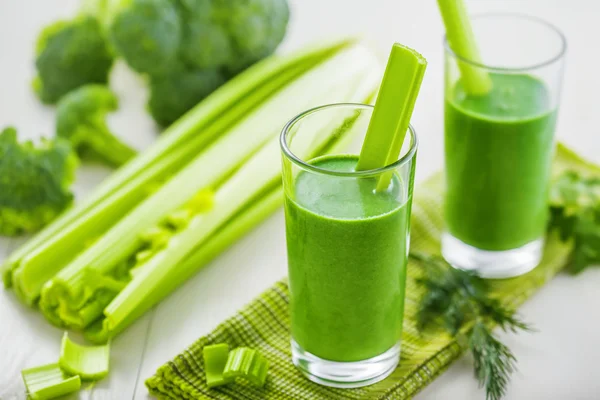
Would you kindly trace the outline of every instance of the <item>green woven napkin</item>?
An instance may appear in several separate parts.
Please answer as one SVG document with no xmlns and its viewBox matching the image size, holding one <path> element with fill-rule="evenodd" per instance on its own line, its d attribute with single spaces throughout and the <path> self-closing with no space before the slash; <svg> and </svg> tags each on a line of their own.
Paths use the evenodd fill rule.
<svg viewBox="0 0 600 400">
<path fill-rule="evenodd" d="M 320 386 L 305 379 L 291 363 L 290 342 L 290 321 L 288 313 L 289 291 L 285 280 L 277 283 L 232 317 L 224 322 L 208 335 L 200 338 L 182 353 L 158 369 L 155 375 L 145 382 L 152 394 L 164 399 L 238 399 L 242 400 L 289 399 L 407 399 L 412 397 L 448 367 L 463 351 L 460 345 L 440 328 L 421 333 L 416 330 L 415 317 L 422 289 L 414 282 L 423 272 L 419 264 L 409 262 L 406 292 L 404 330 L 402 339 L 401 362 L 391 376 L 374 385 L 356 389 L 339 389 Z M 258 349 L 269 359 L 270 365 L 267 382 L 263 388 L 256 388 L 238 383 L 211 389 L 206 386 L 202 355 L 204 345 L 224 342 L 233 347 L 246 346 Z M 433 254 L 439 253 L 442 228 L 442 204 L 443 182 L 442 175 L 438 173 L 417 187 L 412 209 L 411 250 Z M 549 237 L 541 265 L 526 275 L 493 283 L 495 292 L 501 300 L 511 307 L 516 307 L 522 303 L 557 273 L 565 264 L 569 248 L 555 238 Z M 570 169 L 586 174 L 600 174 L 600 167 L 587 162 L 562 145 L 558 145 L 554 165 L 554 174 Z"/>
</svg>

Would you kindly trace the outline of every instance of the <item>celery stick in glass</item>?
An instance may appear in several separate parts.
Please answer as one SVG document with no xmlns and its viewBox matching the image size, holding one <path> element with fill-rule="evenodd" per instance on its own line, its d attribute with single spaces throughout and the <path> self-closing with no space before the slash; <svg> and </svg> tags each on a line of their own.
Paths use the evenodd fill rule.
<svg viewBox="0 0 600 400">
<path fill-rule="evenodd" d="M 360 171 L 382 168 L 396 161 L 402 148 L 427 64 L 426 60 L 414 50 L 397 43 L 393 45 L 370 123 L 364 141 L 356 169 Z M 386 190 L 391 182 L 391 174 L 385 174 L 380 177 L 376 190 Z"/>
<path fill-rule="evenodd" d="M 463 59 L 469 60 L 469 62 L 464 62 L 458 59 L 458 64 L 466 93 L 474 95 L 484 95 L 490 91 L 492 86 L 492 82 L 487 72 L 479 68 L 473 66 L 471 62 L 482 64 L 482 60 L 478 49 L 476 40 L 466 8 L 464 0 L 438 0 L 438 5 L 446 30 L 447 40 L 451 47 L 453 52 Z"/>
</svg>

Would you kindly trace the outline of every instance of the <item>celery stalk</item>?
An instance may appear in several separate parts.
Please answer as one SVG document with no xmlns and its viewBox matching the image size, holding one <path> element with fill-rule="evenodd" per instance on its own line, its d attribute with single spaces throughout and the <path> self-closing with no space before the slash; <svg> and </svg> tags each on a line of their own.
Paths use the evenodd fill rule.
<svg viewBox="0 0 600 400">
<path fill-rule="evenodd" d="M 392 48 L 384 76 L 365 138 L 357 166 L 357 170 L 372 170 L 384 167 L 394 162 L 398 159 L 406 134 L 427 64 L 426 60 L 414 50 L 396 43 Z M 378 179 L 377 190 L 387 190 L 391 179 L 391 174 L 385 174 Z"/>
<path fill-rule="evenodd" d="M 305 64 L 307 68 L 329 57 L 342 48 L 351 44 L 353 40 L 339 40 L 297 52 L 289 56 L 274 56 L 257 63 L 225 84 L 174 124 L 158 139 L 156 143 L 112 175 L 84 202 L 68 211 L 22 246 L 13 252 L 3 267 L 3 280 L 6 287 L 10 287 L 12 283 L 12 273 L 19 265 L 21 259 L 49 240 L 60 234 L 64 229 L 80 219 L 85 219 L 88 211 L 99 204 L 104 207 L 103 201 L 128 182 L 178 148 L 193 147 L 188 145 L 196 140 L 198 133 L 216 121 L 227 121 L 231 124 L 238 119 L 239 115 L 227 118 L 230 110 L 240 104 L 243 113 L 256 106 L 279 88 L 270 86 L 271 91 L 260 91 L 289 69 Z M 174 165 L 180 167 L 187 162 L 182 160 Z M 278 81 L 282 86 L 286 81 Z M 66 239 L 59 242 L 64 245 Z M 294 76 L 288 76 L 291 80 Z"/>
<path fill-rule="evenodd" d="M 474 32 L 465 5 L 464 0 L 438 0 L 438 5 L 446 30 L 447 40 L 451 48 L 459 57 L 476 63 L 481 64 L 482 60 L 478 49 Z M 487 72 L 481 68 L 472 65 L 461 60 L 457 60 L 465 91 L 473 95 L 483 95 L 487 93 L 491 90 L 492 84 L 491 80 Z"/>
<path fill-rule="evenodd" d="M 109 366 L 109 345 L 93 346 L 82 346 L 75 343 L 70 340 L 66 331 L 63 336 L 59 364 L 60 368 L 64 371 L 72 375 L 79 375 L 81 379 L 88 380 L 100 380 L 108 374 Z"/>
<path fill-rule="evenodd" d="M 51 399 L 71 393 L 79 390 L 81 385 L 80 376 L 69 376 L 62 371 L 58 364 L 51 364 L 43 366 L 27 369 L 22 371 L 22 375 L 27 391 L 29 398 L 36 400 L 44 400 Z"/>
<path fill-rule="evenodd" d="M 166 183 L 163 187 L 129 213 L 92 246 L 81 254 L 43 287 L 40 305 L 44 312 L 50 320 L 63 319 L 60 314 L 66 309 L 78 309 L 81 305 L 93 300 L 94 292 L 85 288 L 89 284 L 80 274 L 88 267 L 108 274 L 120 262 L 133 255 L 140 243 L 139 233 L 156 224 L 201 189 L 217 185 L 258 149 L 266 141 L 276 136 L 287 118 L 315 104 L 315 99 L 318 103 L 336 101 L 338 90 L 347 91 L 348 82 L 354 82 L 373 66 L 368 54 L 362 47 L 353 47 L 341 51 L 317 68 L 308 72 L 272 97 L 262 106 L 233 128 Z M 320 85 L 312 92 L 305 89 L 318 81 Z M 265 126 L 265 121 L 271 121 L 273 126 Z M 347 67 L 340 71 L 342 65 Z"/>
<path fill-rule="evenodd" d="M 259 197 L 263 193 L 280 184 L 280 153 L 277 139 L 268 143 L 216 190 L 213 209 L 195 216 L 183 231 L 173 236 L 166 247 L 143 265 L 142 269 L 117 297 L 109 305 L 104 312 L 106 318 L 105 325 L 108 332 L 117 330 L 137 308 L 143 305 L 149 295 L 153 294 L 180 269 L 180 264 L 200 246 L 230 218 Z M 348 118 L 356 118 L 352 113 L 342 119 L 335 121 L 319 121 L 321 125 L 315 124 L 308 131 L 313 133 L 296 139 L 295 152 L 298 156 L 309 158 L 318 154 L 331 143 L 331 138 L 341 134 L 335 128 L 344 125 Z M 359 89 L 355 89 L 351 95 L 343 100 L 352 102 L 363 101 L 371 96 L 376 87 L 377 75 L 368 70 L 358 81 Z"/>
<path fill-rule="evenodd" d="M 223 342 L 222 344 L 210 345 L 203 347 L 203 355 L 206 377 L 207 385 L 209 388 L 223 385 L 232 382 L 233 378 L 228 379 L 223 376 L 229 353 L 229 346 Z"/>
<path fill-rule="evenodd" d="M 264 386 L 266 379 L 269 363 L 267 359 L 262 356 L 257 350 L 244 347 L 240 347 L 231 351 L 228 356 L 223 373 L 223 377 L 226 379 L 242 378 L 247 380 L 256 386 L 260 387 Z"/>
</svg>

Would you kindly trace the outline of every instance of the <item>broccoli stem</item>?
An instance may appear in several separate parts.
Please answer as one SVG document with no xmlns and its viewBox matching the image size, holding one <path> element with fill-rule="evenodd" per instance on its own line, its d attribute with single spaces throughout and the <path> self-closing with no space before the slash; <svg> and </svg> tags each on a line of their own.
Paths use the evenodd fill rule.
<svg viewBox="0 0 600 400">
<path fill-rule="evenodd" d="M 120 166 L 132 159 L 137 155 L 137 151 L 132 148 L 113 136 L 111 135 L 107 135 L 98 140 L 96 140 L 95 143 L 90 145 L 94 153 L 97 153 L 101 159 L 116 167 Z"/>
</svg>

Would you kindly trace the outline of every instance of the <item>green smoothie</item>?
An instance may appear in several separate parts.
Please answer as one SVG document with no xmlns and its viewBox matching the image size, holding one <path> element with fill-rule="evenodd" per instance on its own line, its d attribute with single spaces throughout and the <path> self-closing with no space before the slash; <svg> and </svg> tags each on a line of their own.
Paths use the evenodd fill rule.
<svg viewBox="0 0 600 400">
<path fill-rule="evenodd" d="M 286 222 L 291 299 L 292 337 L 303 349 L 323 359 L 342 362 L 363 360 L 382 354 L 400 341 L 402 327 L 410 209 L 401 183 L 396 176 L 387 192 L 375 192 L 376 179 L 333 176 L 301 171 L 293 184 L 293 193 L 286 195 Z M 358 156 L 328 156 L 313 160 L 311 164 L 327 170 L 346 172 L 354 171 Z"/>
<path fill-rule="evenodd" d="M 448 90 L 445 109 L 445 148 L 447 185 L 446 206 L 446 220 L 448 232 L 465 243 L 480 249 L 497 251 L 517 248 L 544 236 L 547 218 L 547 196 L 553 147 L 555 116 L 547 88 L 540 80 L 524 74 L 491 74 L 493 89 L 488 95 L 476 97 L 468 95 L 459 81 L 454 88 Z"/>
</svg>

